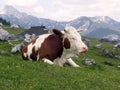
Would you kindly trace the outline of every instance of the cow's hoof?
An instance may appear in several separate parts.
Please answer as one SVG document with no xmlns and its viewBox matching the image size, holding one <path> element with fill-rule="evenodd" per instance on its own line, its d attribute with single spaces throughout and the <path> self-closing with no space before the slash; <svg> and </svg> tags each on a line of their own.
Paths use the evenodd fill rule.
<svg viewBox="0 0 120 90">
<path fill-rule="evenodd" d="M 74 66 L 72 67 L 81 67 L 78 65 Z"/>
</svg>

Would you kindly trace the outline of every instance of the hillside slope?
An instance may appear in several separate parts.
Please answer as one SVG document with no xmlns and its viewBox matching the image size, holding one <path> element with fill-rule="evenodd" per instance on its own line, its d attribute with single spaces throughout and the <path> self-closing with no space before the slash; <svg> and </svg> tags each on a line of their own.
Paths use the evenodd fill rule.
<svg viewBox="0 0 120 90">
<path fill-rule="evenodd" d="M 30 61 L 25 61 L 21 58 L 21 54 L 19 53 L 15 54 L 11 54 L 10 51 L 11 47 L 8 43 L 0 41 L 0 51 L 4 51 L 2 50 L 9 52 L 6 54 L 0 54 L 0 89 L 5 90 L 41 90 L 39 89 L 46 90 L 62 90 L 60 89 L 69 90 L 119 90 L 120 88 L 120 78 L 119 76 L 120 70 L 117 66 L 120 62 L 120 61 L 114 58 L 110 58 L 104 57 L 102 53 L 100 51 L 102 50 L 100 49 L 95 48 L 95 45 L 98 44 L 98 39 L 88 38 L 90 39 L 92 43 L 91 46 L 88 51 L 84 57 L 82 56 L 79 58 L 73 57 L 75 58 L 73 58 L 76 63 L 80 65 L 80 67 L 79 68 L 75 68 L 65 65 L 67 66 L 62 67 L 55 65 L 49 65 L 45 63 L 37 61 L 36 62 Z M 89 66 L 82 64 L 82 60 L 85 58 L 91 58 L 95 60 L 96 64 L 96 65 Z M 109 44 L 103 43 L 103 46 L 101 47 L 111 50 L 113 46 L 113 44 Z M 105 65 L 104 62 L 107 61 L 108 61 L 115 65 L 113 66 Z M 117 52 L 120 52 L 120 49 L 118 49 Z"/>
</svg>

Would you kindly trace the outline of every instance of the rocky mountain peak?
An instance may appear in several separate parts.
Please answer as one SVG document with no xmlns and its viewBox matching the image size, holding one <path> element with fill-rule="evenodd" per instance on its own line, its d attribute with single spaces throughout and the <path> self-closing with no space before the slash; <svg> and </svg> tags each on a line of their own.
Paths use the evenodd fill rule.
<svg viewBox="0 0 120 90">
<path fill-rule="evenodd" d="M 4 14 L 11 15 L 15 16 L 16 18 L 20 18 L 26 15 L 26 14 L 18 11 L 17 9 L 10 5 L 6 5 L 3 9 Z"/>
</svg>

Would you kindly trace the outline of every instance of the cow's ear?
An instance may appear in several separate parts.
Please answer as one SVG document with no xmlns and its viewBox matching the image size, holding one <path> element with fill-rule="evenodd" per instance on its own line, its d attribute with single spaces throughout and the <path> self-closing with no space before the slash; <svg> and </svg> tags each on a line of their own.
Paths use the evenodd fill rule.
<svg viewBox="0 0 120 90">
<path fill-rule="evenodd" d="M 66 39 L 65 37 L 64 41 L 64 45 L 65 49 L 69 49 L 70 47 L 70 42 L 67 37 Z"/>
<path fill-rule="evenodd" d="M 60 37 L 64 36 L 63 35 L 61 31 L 56 29 L 53 29 L 53 33 L 59 36 Z"/>
<path fill-rule="evenodd" d="M 77 32 L 81 33 L 81 32 L 85 31 L 82 29 L 78 29 Z"/>
</svg>

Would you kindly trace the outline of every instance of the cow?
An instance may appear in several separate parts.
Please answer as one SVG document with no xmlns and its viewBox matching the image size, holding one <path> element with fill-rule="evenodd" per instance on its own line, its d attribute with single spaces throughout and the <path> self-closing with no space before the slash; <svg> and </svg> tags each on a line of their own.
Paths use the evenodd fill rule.
<svg viewBox="0 0 120 90">
<path fill-rule="evenodd" d="M 60 66 L 62 66 L 66 63 L 67 63 L 71 66 L 75 67 L 79 67 L 79 65 L 78 65 L 70 58 L 76 55 L 80 56 L 81 55 L 85 53 L 88 49 L 88 48 L 84 43 L 81 38 L 80 33 L 79 35 L 80 30 L 76 30 L 74 27 L 70 26 L 66 27 L 65 27 L 64 31 L 62 31 L 55 29 L 51 30 L 54 32 L 50 34 L 45 34 L 37 36 L 36 38 L 31 40 L 27 45 L 23 47 L 22 52 L 22 58 L 25 60 L 30 60 L 37 61 L 39 60 L 45 62 L 49 64 L 56 64 Z"/>
</svg>

